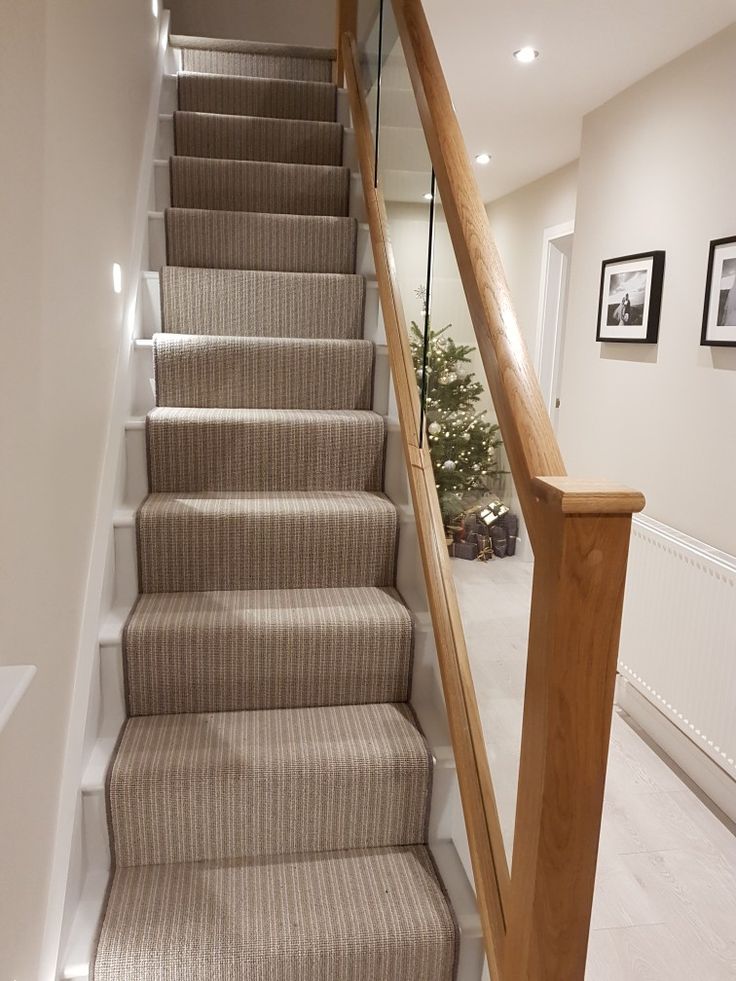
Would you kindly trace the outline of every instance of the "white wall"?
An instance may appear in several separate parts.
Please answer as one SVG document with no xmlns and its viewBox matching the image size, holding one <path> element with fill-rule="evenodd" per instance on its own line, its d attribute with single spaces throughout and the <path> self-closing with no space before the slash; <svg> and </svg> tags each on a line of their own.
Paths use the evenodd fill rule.
<svg viewBox="0 0 736 981">
<path fill-rule="evenodd" d="M 3 663 L 36 663 L 37 677 L 0 737 L 0 972 L 3 980 L 34 981 L 38 970 L 61 771 L 101 465 L 103 460 L 121 328 L 121 298 L 111 292 L 112 261 L 126 262 L 131 251 L 133 211 L 157 33 L 150 0 L 80 0 L 73 4 L 26 0 L 21 4 L 4 4 L 0 38 L 0 123 L 3 135 L 0 175 L 2 209 L 0 251 L 3 352 L 0 361 L 0 443 L 3 461 L 0 488 L 0 657 Z"/>
<path fill-rule="evenodd" d="M 707 349 L 699 346 L 709 240 L 736 234 L 736 195 L 734 173 L 736 154 L 736 27 L 732 27 L 656 72 L 585 117 L 583 133 L 576 226 L 562 385 L 561 442 L 570 472 L 581 475 L 602 475 L 644 490 L 649 516 L 736 555 L 736 459 L 733 430 L 736 413 L 736 349 Z M 659 345 L 653 346 L 598 344 L 595 340 L 600 267 L 602 259 L 657 249 L 667 250 Z"/>
<path fill-rule="evenodd" d="M 541 179 L 486 205 L 493 234 L 500 254 L 521 328 L 532 358 L 535 351 L 543 236 L 547 228 L 575 220 L 577 189 L 577 160 Z"/>
<path fill-rule="evenodd" d="M 287 0 L 278 4 L 261 0 L 177 0 L 167 0 L 166 5 L 172 13 L 172 32 L 190 35 L 278 42 L 289 44 L 335 47 L 336 0 Z"/>
</svg>

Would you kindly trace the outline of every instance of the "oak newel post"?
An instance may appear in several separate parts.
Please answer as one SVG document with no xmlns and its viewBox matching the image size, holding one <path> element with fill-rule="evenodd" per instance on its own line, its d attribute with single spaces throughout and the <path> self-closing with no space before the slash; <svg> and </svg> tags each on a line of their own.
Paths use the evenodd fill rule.
<svg viewBox="0 0 736 981">
<path fill-rule="evenodd" d="M 570 981 L 584 976 L 603 799 L 625 579 L 632 513 L 642 509 L 645 500 L 639 493 L 600 482 L 585 482 L 567 478 L 543 478 L 532 481 L 539 501 L 542 534 L 535 543 L 535 563 L 514 844 L 509 921 L 506 943 L 504 981 Z"/>
</svg>

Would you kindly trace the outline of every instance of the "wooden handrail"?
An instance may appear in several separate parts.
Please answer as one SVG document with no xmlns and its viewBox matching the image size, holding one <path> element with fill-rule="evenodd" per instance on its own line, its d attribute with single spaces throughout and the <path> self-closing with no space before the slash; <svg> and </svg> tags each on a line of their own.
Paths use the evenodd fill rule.
<svg viewBox="0 0 736 981">
<path fill-rule="evenodd" d="M 343 36 L 343 60 L 385 328 L 410 489 L 417 522 L 417 530 L 459 784 L 489 962 L 496 977 L 501 965 L 505 932 L 505 908 L 508 902 L 509 876 L 499 820 L 453 578 L 448 557 L 431 460 L 426 445 L 420 449 L 418 434 L 419 405 L 414 369 L 395 268 L 382 192 L 374 186 L 372 138 L 365 98 L 359 82 L 357 50 L 353 36 Z"/>
<path fill-rule="evenodd" d="M 583 981 L 602 807 L 631 519 L 645 505 L 641 493 L 604 482 L 569 478 L 521 333 L 487 217 L 420 0 L 391 0 L 479 349 L 535 557 L 512 873 L 509 877 L 458 606 L 448 562 L 429 454 L 418 442 L 418 399 L 382 195 L 374 189 L 372 143 L 365 103 L 358 81 L 355 41 L 343 36 L 342 48 L 401 428 L 461 793 L 487 954 L 494 981 Z"/>
<path fill-rule="evenodd" d="M 394 0 L 393 6 L 415 96 L 435 173 L 441 200 L 484 367 L 509 462 L 532 543 L 537 532 L 537 502 L 531 489 L 531 478 L 541 474 L 563 476 L 567 472 L 519 326 L 501 262 L 490 230 L 489 223 L 438 57 L 420 0 Z"/>
</svg>

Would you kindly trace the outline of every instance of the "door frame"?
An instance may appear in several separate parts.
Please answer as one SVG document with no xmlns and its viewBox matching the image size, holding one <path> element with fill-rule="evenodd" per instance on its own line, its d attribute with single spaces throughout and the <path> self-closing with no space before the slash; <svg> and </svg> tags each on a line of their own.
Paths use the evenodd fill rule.
<svg viewBox="0 0 736 981">
<path fill-rule="evenodd" d="M 569 283 L 570 260 L 575 224 L 574 220 L 545 228 L 543 235 L 535 357 L 535 367 L 545 402 L 554 428 L 557 429 L 560 373 L 564 343 L 564 326 L 567 304 L 567 290 Z"/>
</svg>

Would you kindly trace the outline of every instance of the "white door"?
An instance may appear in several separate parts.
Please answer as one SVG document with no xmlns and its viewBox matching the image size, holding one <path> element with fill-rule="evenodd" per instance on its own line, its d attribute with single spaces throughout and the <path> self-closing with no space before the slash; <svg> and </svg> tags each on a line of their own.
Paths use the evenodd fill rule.
<svg viewBox="0 0 736 981">
<path fill-rule="evenodd" d="M 574 231 L 573 222 L 546 229 L 544 233 L 537 337 L 536 366 L 542 392 L 553 426 L 556 431 L 561 402 L 560 383 L 569 280 L 569 273 Z"/>
</svg>

